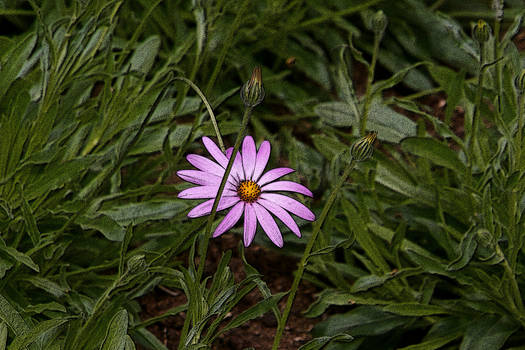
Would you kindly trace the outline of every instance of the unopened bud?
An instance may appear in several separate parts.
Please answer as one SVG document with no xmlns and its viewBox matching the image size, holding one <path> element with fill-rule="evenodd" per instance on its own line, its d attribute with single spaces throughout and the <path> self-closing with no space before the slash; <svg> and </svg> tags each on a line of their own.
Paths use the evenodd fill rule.
<svg viewBox="0 0 525 350">
<path fill-rule="evenodd" d="M 372 29 L 376 35 L 382 36 L 387 26 L 388 22 L 388 20 L 386 16 L 381 9 L 373 15 L 371 22 L 371 25 Z"/>
<path fill-rule="evenodd" d="M 377 131 L 371 131 L 370 133 L 354 142 L 350 150 L 351 155 L 354 161 L 363 161 L 371 157 L 373 152 L 373 144 L 377 137 Z"/>
<path fill-rule="evenodd" d="M 137 274 L 144 271 L 146 269 L 147 265 L 144 255 L 140 254 L 141 255 L 135 255 L 130 258 L 127 262 L 127 269 L 129 273 L 133 274 Z"/>
<path fill-rule="evenodd" d="M 262 75 L 260 67 L 254 67 L 251 78 L 242 86 L 240 94 L 241 94 L 241 98 L 245 106 L 253 108 L 262 102 L 265 96 L 265 92 L 263 86 L 262 79 Z"/>
<path fill-rule="evenodd" d="M 523 69 L 520 74 L 516 77 L 515 81 L 515 85 L 519 93 L 521 94 L 525 93 L 525 69 Z"/>
<path fill-rule="evenodd" d="M 490 37 L 491 33 L 491 29 L 489 24 L 483 20 L 481 18 L 474 26 L 473 28 L 472 35 L 475 40 L 479 43 L 482 44 L 488 41 Z"/>
</svg>

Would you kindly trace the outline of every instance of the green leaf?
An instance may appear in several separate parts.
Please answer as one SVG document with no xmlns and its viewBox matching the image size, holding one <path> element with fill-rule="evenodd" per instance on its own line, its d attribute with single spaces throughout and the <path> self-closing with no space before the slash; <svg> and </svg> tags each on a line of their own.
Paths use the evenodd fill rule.
<svg viewBox="0 0 525 350">
<path fill-rule="evenodd" d="M 7 325 L 5 322 L 1 322 L 3 323 L 0 323 L 0 350 L 6 350 L 7 340 L 8 334 L 8 330 Z"/>
<path fill-rule="evenodd" d="M 478 245 L 475 239 L 477 234 L 477 230 L 469 230 L 462 238 L 459 247 L 458 246 L 459 253 L 458 257 L 451 262 L 446 269 L 454 271 L 461 269 L 467 265 L 473 257 Z"/>
<path fill-rule="evenodd" d="M 456 339 L 461 336 L 461 333 L 457 332 L 452 334 L 430 340 L 423 341 L 423 342 L 398 349 L 399 350 L 434 350 L 443 348 L 444 345 Z"/>
<path fill-rule="evenodd" d="M 146 74 L 150 71 L 155 61 L 161 42 L 160 37 L 155 35 L 148 38 L 137 47 L 132 56 L 130 60 L 130 71 L 137 71 Z"/>
<path fill-rule="evenodd" d="M 330 335 L 335 335 L 340 333 L 347 332 L 354 336 L 368 336 L 384 334 L 407 323 L 410 319 L 390 313 L 382 311 L 380 307 L 372 306 L 359 306 L 351 311 L 344 314 L 338 314 L 331 316 L 325 320 L 318 323 L 311 332 L 315 337 Z"/>
<path fill-rule="evenodd" d="M 136 350 L 136 349 L 135 345 L 133 341 L 129 335 L 126 335 L 125 340 L 125 345 L 124 350 Z"/>
<path fill-rule="evenodd" d="M 2 251 L 14 259 L 18 262 L 23 264 L 35 271 L 39 273 L 39 268 L 29 256 L 19 251 L 12 247 L 8 247 L 6 246 L 4 241 L 0 238 L 0 251 Z"/>
<path fill-rule="evenodd" d="M 395 276 L 392 274 L 385 274 L 380 276 L 376 275 L 369 275 L 360 277 L 356 280 L 352 286 L 351 291 L 352 293 L 356 293 L 366 291 L 373 288 L 383 285 L 387 281 L 393 278 Z"/>
<path fill-rule="evenodd" d="M 366 224 L 364 223 L 355 207 L 347 200 L 343 198 L 341 201 L 349 226 L 354 235 L 357 242 L 366 253 L 367 255 L 373 262 L 378 269 L 372 272 L 378 273 L 380 272 L 384 273 L 391 270 L 388 264 L 385 260 L 373 239 L 373 236 L 369 234 Z"/>
<path fill-rule="evenodd" d="M 299 350 L 320 350 L 329 344 L 333 342 L 343 342 L 347 343 L 352 341 L 354 338 L 348 334 L 343 333 L 332 336 L 327 336 L 315 338 L 310 341 L 299 348 Z"/>
<path fill-rule="evenodd" d="M 417 63 L 407 67 L 406 67 L 398 71 L 393 75 L 389 78 L 385 80 L 379 81 L 373 84 L 372 89 L 372 94 L 378 94 L 384 90 L 392 87 L 398 84 L 404 80 L 406 75 L 411 71 L 424 63 Z"/>
<path fill-rule="evenodd" d="M 404 316 L 429 316 L 439 314 L 444 314 L 449 313 L 449 311 L 439 306 L 435 305 L 422 304 L 416 303 L 407 302 L 405 303 L 391 304 L 384 307 L 383 310 L 389 312 L 399 315 Z"/>
<path fill-rule="evenodd" d="M 75 159 L 61 163 L 57 162 L 50 164 L 44 168 L 41 166 L 34 166 L 31 176 L 24 189 L 25 195 L 27 200 L 32 200 L 48 192 L 62 187 L 67 183 L 74 181 L 78 181 L 81 174 L 97 159 L 93 157 L 82 157 L 84 158 Z"/>
<path fill-rule="evenodd" d="M 73 318 L 69 317 L 67 318 L 56 318 L 40 322 L 36 326 L 32 327 L 29 331 L 20 336 L 17 336 L 10 345 L 9 350 L 21 350 L 36 341 L 39 337 L 52 330 L 63 325 Z"/>
<path fill-rule="evenodd" d="M 128 318 L 128 314 L 126 310 L 122 309 L 117 312 L 113 317 L 108 327 L 106 336 L 103 344 L 100 350 L 124 350 L 126 345 L 127 340 Z"/>
<path fill-rule="evenodd" d="M 138 203 L 132 203 L 114 207 L 100 212 L 108 216 L 122 226 L 126 226 L 131 224 L 135 225 L 152 220 L 161 220 L 170 219 L 184 211 L 188 206 L 188 204 L 182 201 L 165 199 L 157 199 Z"/>
<path fill-rule="evenodd" d="M 54 297 L 59 298 L 65 295 L 66 290 L 56 283 L 45 278 L 37 276 L 27 276 L 20 279 L 28 282 L 32 284 L 36 287 L 41 289 L 53 295 Z"/>
<path fill-rule="evenodd" d="M 40 233 L 32 210 L 29 204 L 25 198 L 21 189 L 20 188 L 22 214 L 24 218 L 26 230 L 32 242 L 35 247 L 37 246 L 40 239 Z"/>
<path fill-rule="evenodd" d="M 164 345 L 150 332 L 145 328 L 141 328 L 133 330 L 133 338 L 137 340 L 139 344 L 141 344 L 150 348 L 154 350 L 168 350 L 168 348 Z"/>
<path fill-rule="evenodd" d="M 0 294 L 0 319 L 8 325 L 13 333 L 17 336 L 21 336 L 28 332 L 30 328 L 29 327 L 24 320 L 16 310 L 3 295 Z"/>
<path fill-rule="evenodd" d="M 236 317 L 231 321 L 214 336 L 217 336 L 226 332 L 232 329 L 240 326 L 248 321 L 256 318 L 264 314 L 268 311 L 275 307 L 279 301 L 288 292 L 283 292 L 275 294 L 268 298 L 264 299 L 253 306 L 246 310 Z"/>
<path fill-rule="evenodd" d="M 5 95 L 11 84 L 15 81 L 33 50 L 37 41 L 37 35 L 31 31 L 23 38 L 15 41 L 17 44 L 9 54 L 8 58 L 4 65 L 2 65 L 2 74 L 0 74 L 0 96 Z"/>
<path fill-rule="evenodd" d="M 58 303 L 53 301 L 53 302 L 46 303 L 33 305 L 29 305 L 25 307 L 25 311 L 29 313 L 33 313 L 38 314 L 42 313 L 45 311 L 52 311 L 67 312 L 67 311 L 64 305 Z"/>
<path fill-rule="evenodd" d="M 314 111 L 317 115 L 321 117 L 322 121 L 329 125 L 340 127 L 347 127 L 354 126 L 358 125 L 358 117 L 350 108 L 346 103 L 338 102 L 325 102 L 319 104 L 314 107 Z"/>
<path fill-rule="evenodd" d="M 376 98 L 372 100 L 369 112 L 369 116 L 367 122 L 367 129 L 377 131 L 377 138 L 381 140 L 396 143 L 403 139 L 403 138 L 416 135 L 416 124 L 411 120 L 405 116 L 396 112 L 382 102 L 381 98 Z"/>
<path fill-rule="evenodd" d="M 330 160 L 336 156 L 342 154 L 345 150 L 349 148 L 349 147 L 335 139 L 324 135 L 311 135 L 312 139 L 315 146 L 323 155 L 326 159 Z"/>
<path fill-rule="evenodd" d="M 460 346 L 460 350 L 496 350 L 501 349 L 508 337 L 516 331 L 519 327 L 518 325 L 507 317 L 502 317 L 495 315 L 487 315 L 482 318 L 470 322 L 462 342 Z"/>
<path fill-rule="evenodd" d="M 103 214 L 95 217 L 91 217 L 83 216 L 77 219 L 76 222 L 81 225 L 82 229 L 86 230 L 93 229 L 98 231 L 104 235 L 108 240 L 115 241 L 122 241 L 125 235 L 125 229 L 120 225 L 114 219 L 107 215 Z"/>
<path fill-rule="evenodd" d="M 436 164 L 453 170 L 461 174 L 465 172 L 465 166 L 458 157 L 457 153 L 442 143 L 430 138 L 412 137 L 402 141 L 401 146 L 406 151 L 429 160 Z"/>
</svg>

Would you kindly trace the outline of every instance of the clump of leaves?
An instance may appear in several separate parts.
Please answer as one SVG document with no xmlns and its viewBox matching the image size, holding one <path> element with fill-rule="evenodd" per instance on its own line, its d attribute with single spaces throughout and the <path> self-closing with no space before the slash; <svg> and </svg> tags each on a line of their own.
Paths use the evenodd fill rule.
<svg viewBox="0 0 525 350">
<path fill-rule="evenodd" d="M 383 348 L 434 349 L 455 343 L 462 349 L 498 349 L 522 344 L 525 322 L 523 300 L 523 256 L 525 181 L 525 164 L 522 157 L 523 89 L 514 83 L 522 70 L 519 54 L 511 40 L 520 27 L 522 18 L 519 14 L 502 38 L 496 33 L 476 43 L 461 33 L 463 47 L 472 47 L 478 63 L 472 79 L 465 79 L 465 72 L 426 63 L 429 72 L 449 98 L 445 121 L 437 119 L 410 98 L 375 99 L 378 119 L 393 128 L 383 134 L 384 148 L 388 155 L 378 153 L 373 164 L 365 164 L 354 176 L 356 183 L 348 186 L 325 233 L 325 242 L 338 243 L 350 239 L 355 241 L 353 248 L 313 258 L 309 279 L 325 289 L 306 313 L 309 317 L 319 316 L 331 305 L 359 305 L 346 313 L 332 316 L 317 325 L 312 332 L 317 336 L 332 336 L 342 333 L 354 336 L 354 348 Z M 344 102 L 325 102 L 316 107 L 318 114 L 328 123 L 335 126 L 358 125 L 359 119 L 350 120 L 351 111 L 362 111 L 367 100 L 357 100 L 348 88 L 339 90 Z M 459 137 L 449 124 L 455 105 L 464 109 L 465 136 Z M 417 125 L 394 112 L 388 112 L 386 118 L 379 113 L 390 105 L 402 108 L 419 116 L 421 120 Z M 322 136 L 317 139 L 319 150 L 331 144 L 333 158 L 343 146 L 333 137 Z M 399 132 L 411 132 L 395 139 L 390 137 L 400 123 L 389 123 L 394 115 L 412 128 L 399 128 Z M 395 75 L 389 79 L 372 83 L 371 90 L 398 82 Z M 347 348 L 342 344 L 333 344 L 330 349 Z M 338 86 L 352 86 L 347 78 Z M 432 130 L 432 136 L 426 131 L 429 125 Z"/>
</svg>

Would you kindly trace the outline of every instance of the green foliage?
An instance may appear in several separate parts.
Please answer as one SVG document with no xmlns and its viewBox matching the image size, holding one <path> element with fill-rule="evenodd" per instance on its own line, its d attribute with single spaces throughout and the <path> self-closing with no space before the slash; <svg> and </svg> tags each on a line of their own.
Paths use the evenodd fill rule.
<svg viewBox="0 0 525 350">
<path fill-rule="evenodd" d="M 204 220 L 187 220 L 186 211 L 195 204 L 173 196 L 184 187 L 172 179 L 174 171 L 188 166 L 183 155 L 202 146 L 196 141 L 203 135 L 214 136 L 218 128 L 230 146 L 239 128 L 242 105 L 238 92 L 256 65 L 262 66 L 265 97 L 248 126 L 257 140 L 272 140 L 271 166 L 287 163 L 297 171 L 293 176 L 315 191 L 314 211 L 319 214 L 347 160 L 350 144 L 367 130 L 376 130 L 382 147 L 350 173 L 352 181 L 343 186 L 308 260 L 306 278 L 321 288 L 318 298 L 305 314 L 309 317 L 332 314 L 314 328 L 312 339 L 300 349 L 404 349 L 497 349 L 522 345 L 525 323 L 523 299 L 525 182 L 524 97 L 521 84 L 522 56 L 511 40 L 521 27 L 522 13 L 518 1 L 507 1 L 502 23 L 496 21 L 482 46 L 469 37 L 474 13 L 492 22 L 494 14 L 483 1 L 458 2 L 394 1 L 153 1 L 80 1 L 48 0 L 33 2 L 4 1 L 0 6 L 0 16 L 8 24 L 0 40 L 0 349 L 61 350 L 167 348 L 147 327 L 181 311 L 190 314 L 178 348 L 210 348 L 217 338 L 266 313 L 281 317 L 277 304 L 286 292 L 273 294 L 255 268 L 243 258 L 246 277 L 238 282 L 230 269 L 231 251 L 226 251 L 212 276 L 200 277 L 193 257 Z M 138 299 L 158 286 L 182 290 L 188 301 L 152 319 L 142 320 Z M 448 96 L 443 118 L 438 119 L 418 97 L 442 91 Z M 298 255 L 313 229 L 301 220 L 302 241 L 285 231 L 285 254 Z M 256 287 L 261 295 L 259 302 L 230 317 L 230 313 Z M 412 95 L 387 98 L 393 89 L 403 92 L 414 90 Z M 464 132 L 459 132 L 453 121 L 463 120 Z M 264 235 L 257 235 L 256 244 L 265 244 Z M 340 314 L 328 308 L 332 305 L 342 306 Z"/>
</svg>

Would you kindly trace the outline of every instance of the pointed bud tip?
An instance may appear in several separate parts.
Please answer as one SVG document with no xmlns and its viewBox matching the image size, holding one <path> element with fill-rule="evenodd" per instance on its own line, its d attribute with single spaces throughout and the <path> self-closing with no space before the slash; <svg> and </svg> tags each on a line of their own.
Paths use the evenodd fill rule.
<svg viewBox="0 0 525 350">
<path fill-rule="evenodd" d="M 253 69 L 251 78 L 243 85 L 240 92 L 243 103 L 248 107 L 254 107 L 261 103 L 264 99 L 265 93 L 262 81 L 262 72 L 260 67 L 257 66 Z"/>
</svg>

